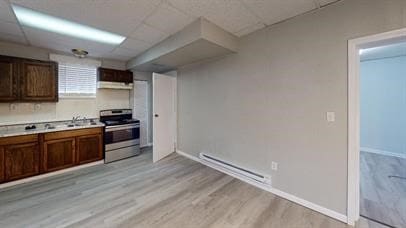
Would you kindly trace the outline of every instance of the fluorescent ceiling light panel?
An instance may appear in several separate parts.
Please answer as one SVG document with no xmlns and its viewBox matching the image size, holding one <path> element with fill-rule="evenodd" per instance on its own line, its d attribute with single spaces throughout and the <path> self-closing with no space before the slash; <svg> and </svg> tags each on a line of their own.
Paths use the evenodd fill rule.
<svg viewBox="0 0 406 228">
<path fill-rule="evenodd" d="M 126 38 L 126 37 L 94 28 L 84 25 L 59 18 L 41 13 L 27 8 L 12 4 L 12 7 L 15 13 L 18 20 L 22 25 L 35 28 L 65 35 L 79 38 L 98 42 L 110 44 L 117 45 L 123 42 Z"/>
</svg>

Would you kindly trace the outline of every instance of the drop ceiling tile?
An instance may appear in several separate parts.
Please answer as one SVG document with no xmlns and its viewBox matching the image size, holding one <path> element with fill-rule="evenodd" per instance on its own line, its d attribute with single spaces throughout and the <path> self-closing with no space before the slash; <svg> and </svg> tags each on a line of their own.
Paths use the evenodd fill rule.
<svg viewBox="0 0 406 228">
<path fill-rule="evenodd" d="M 170 35 L 166 33 L 147 25 L 143 23 L 129 36 L 152 44 L 155 44 L 161 41 Z"/>
<path fill-rule="evenodd" d="M 173 34 L 179 31 L 184 27 L 192 22 L 198 18 L 189 16 L 182 12 L 165 3 L 160 5 L 158 9 L 151 14 L 145 21 L 145 23 L 162 31 L 164 31 L 170 34 Z"/>
<path fill-rule="evenodd" d="M 128 49 L 134 50 L 137 51 L 143 51 L 152 46 L 152 44 L 140 40 L 129 38 L 128 38 L 119 46 Z"/>
<path fill-rule="evenodd" d="M 261 23 L 258 23 L 254 25 L 251 25 L 235 33 L 236 36 L 240 37 L 246 35 L 255 31 L 261 29 L 265 27 L 265 24 Z"/>
<path fill-rule="evenodd" d="M 46 42 L 42 40 L 33 40 L 35 41 L 30 41 L 33 46 L 47 49 L 52 50 L 63 52 L 69 54 L 71 54 L 71 50 L 72 48 L 68 45 L 63 45 L 57 42 L 50 42 L 48 41 Z M 101 52 L 87 49 L 87 50 L 89 53 L 88 57 L 100 57 L 103 55 L 100 53 L 107 53 L 110 51 L 103 51 Z"/>
<path fill-rule="evenodd" d="M 117 47 L 119 48 L 116 48 L 113 52 L 112 50 L 111 54 L 119 56 L 128 57 L 128 59 L 130 59 L 140 54 L 141 52 L 142 54 L 142 51 L 136 50 L 126 49 L 128 48 Z"/>
<path fill-rule="evenodd" d="M 254 25 L 260 22 L 260 19 L 246 8 L 242 2 L 235 0 L 172 0 L 168 0 L 170 4 L 182 11 L 198 17 L 202 16 L 226 30 L 233 33 L 237 32 L 251 25 Z"/>
<path fill-rule="evenodd" d="M 61 45 L 60 43 L 40 40 L 34 39 L 36 40 L 30 40 L 30 43 L 32 46 L 39 47 L 51 50 L 62 51 L 60 52 L 70 53 L 71 51 L 71 47 L 70 49 L 68 45 Z"/>
<path fill-rule="evenodd" d="M 105 8 L 109 10 L 111 12 L 118 12 L 125 15 L 130 16 L 137 20 L 141 21 L 145 19 L 146 17 L 152 13 L 152 11 L 156 9 L 162 1 L 163 0 L 107 0 L 106 3 Z"/>
<path fill-rule="evenodd" d="M 0 40 L 5 41 L 17 43 L 24 44 L 28 44 L 24 37 L 24 36 L 5 34 L 7 33 L 1 33 L 0 31 Z"/>
<path fill-rule="evenodd" d="M 132 57 L 117 55 L 119 54 L 106 53 L 108 54 L 104 54 L 99 57 L 101 57 L 105 59 L 109 59 L 123 61 L 127 61 L 131 59 Z"/>
<path fill-rule="evenodd" d="M 320 5 L 320 6 L 324 6 L 337 1 L 339 0 L 318 0 L 318 1 Z"/>
<path fill-rule="evenodd" d="M 0 29 L 1 33 L 5 33 L 7 34 L 14 35 L 23 36 L 23 34 L 18 24 L 9 22 L 6 22 L 0 21 Z"/>
<path fill-rule="evenodd" d="M 141 23 L 143 18 L 153 11 L 160 0 L 89 0 L 56 0 L 10 0 L 14 3 L 51 15 L 94 27 L 104 30 L 123 35 L 129 35 Z"/>
<path fill-rule="evenodd" d="M 15 17 L 12 11 L 11 11 L 9 3 L 8 3 L 4 0 L 0 0 L 0 20 L 10 22 L 17 22 Z"/>
<path fill-rule="evenodd" d="M 253 13 L 260 17 L 265 24 L 270 25 L 306 12 L 315 9 L 317 6 L 313 0 L 276 0 L 268 1 L 262 0 L 264 1 L 252 0 L 242 0 L 246 7 L 250 9 Z"/>
</svg>

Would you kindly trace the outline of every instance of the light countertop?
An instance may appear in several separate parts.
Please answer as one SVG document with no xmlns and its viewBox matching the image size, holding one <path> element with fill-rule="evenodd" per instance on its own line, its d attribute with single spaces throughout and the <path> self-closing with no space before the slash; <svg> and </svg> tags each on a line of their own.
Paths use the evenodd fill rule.
<svg viewBox="0 0 406 228">
<path fill-rule="evenodd" d="M 104 124 L 96 120 L 94 125 L 89 123 L 82 123 L 77 126 L 69 127 L 68 126 L 69 121 L 57 121 L 55 122 L 40 123 L 28 124 L 8 125 L 4 126 L 0 126 L 0 137 L 5 137 L 25 135 L 34 134 L 54 132 L 61 131 L 73 130 L 91 128 L 102 127 L 106 126 Z M 36 129 L 29 130 L 25 130 L 25 126 L 35 125 Z M 55 128 L 46 128 L 44 125 L 49 124 Z"/>
</svg>

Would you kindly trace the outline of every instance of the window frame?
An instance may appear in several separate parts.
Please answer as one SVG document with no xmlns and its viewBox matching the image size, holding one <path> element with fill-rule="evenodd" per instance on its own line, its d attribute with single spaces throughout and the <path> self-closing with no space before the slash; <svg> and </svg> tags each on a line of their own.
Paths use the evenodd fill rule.
<svg viewBox="0 0 406 228">
<path fill-rule="evenodd" d="M 101 61 L 96 59 L 86 58 L 79 58 L 71 56 L 56 54 L 50 53 L 49 58 L 53 61 L 57 62 L 58 66 L 58 94 L 59 98 L 66 99 L 95 99 L 97 96 L 98 90 L 97 86 L 98 68 L 101 67 Z M 59 90 L 60 84 L 61 82 L 59 73 L 60 65 L 63 65 L 75 67 L 91 68 L 95 68 L 95 83 L 94 85 L 95 89 L 94 93 L 69 93 L 61 92 L 61 90 Z"/>
<path fill-rule="evenodd" d="M 97 81 L 98 67 L 94 66 L 80 65 L 68 63 L 59 63 L 58 61 L 58 92 L 59 98 L 66 99 L 95 99 L 97 95 Z M 95 90 L 94 88 L 94 93 L 73 93 L 61 92 L 61 90 L 59 90 L 60 83 L 61 83 L 59 71 L 60 69 L 60 65 L 71 66 L 71 67 L 75 66 L 79 68 L 81 67 L 86 68 L 94 68 L 95 70 L 95 80 L 94 84 Z M 65 82 L 66 84 L 66 79 Z"/>
</svg>

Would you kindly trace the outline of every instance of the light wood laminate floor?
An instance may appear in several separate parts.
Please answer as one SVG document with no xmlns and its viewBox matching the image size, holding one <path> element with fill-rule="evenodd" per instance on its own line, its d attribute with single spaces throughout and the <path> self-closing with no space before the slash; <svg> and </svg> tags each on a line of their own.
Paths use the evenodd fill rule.
<svg viewBox="0 0 406 228">
<path fill-rule="evenodd" d="M 347 227 L 345 224 L 259 189 L 191 160 L 174 154 L 157 163 L 152 164 L 152 153 L 145 152 L 140 156 L 105 165 L 96 166 L 68 173 L 5 189 L 0 190 L 0 228 L 16 227 L 167 227 L 182 228 L 217 227 L 226 228 L 231 227 L 304 228 L 309 227 L 332 228 Z M 378 224 L 362 219 L 357 227 L 368 228 L 382 228 Z"/>
<path fill-rule="evenodd" d="M 377 220 L 395 227 L 406 227 L 406 179 L 398 178 L 399 177 L 406 177 L 406 159 L 387 156 L 364 152 L 361 152 L 361 215 Z"/>
</svg>

